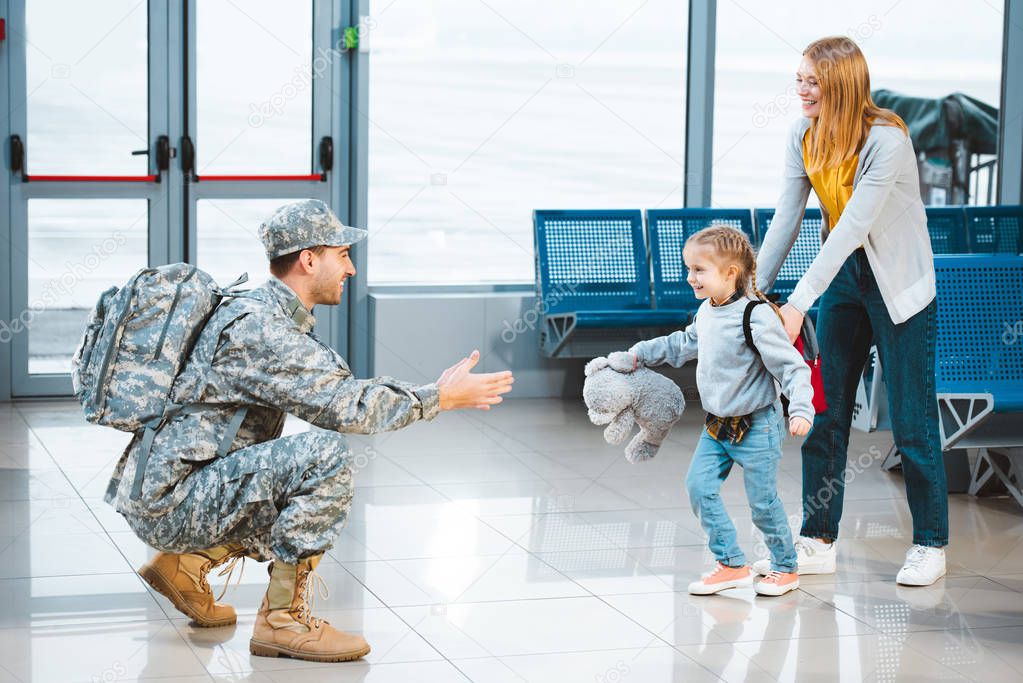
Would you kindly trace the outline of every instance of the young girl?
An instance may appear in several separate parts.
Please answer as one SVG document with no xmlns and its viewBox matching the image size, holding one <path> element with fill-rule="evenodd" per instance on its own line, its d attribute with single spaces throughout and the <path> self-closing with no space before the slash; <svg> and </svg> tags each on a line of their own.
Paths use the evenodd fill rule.
<svg viewBox="0 0 1023 683">
<path fill-rule="evenodd" d="M 735 228 L 714 225 L 689 237 L 682 256 L 688 270 L 687 280 L 702 303 L 693 322 L 683 330 L 634 345 L 629 351 L 610 354 L 607 362 L 613 369 L 628 372 L 641 365 L 669 364 L 678 367 L 699 356 L 697 379 L 701 402 L 708 415 L 685 481 L 691 505 L 709 538 L 709 546 L 717 561 L 716 569 L 689 585 L 689 593 L 705 595 L 753 583 L 754 574 L 736 540 L 736 531 L 718 492 L 734 463 L 741 465 L 753 521 L 763 534 L 771 555 L 771 570 L 754 588 L 760 595 L 781 595 L 798 588 L 797 557 L 785 512 L 776 491 L 776 472 L 781 453 L 782 415 L 776 379 L 789 399 L 789 433 L 801 436 L 809 431 L 814 414 L 809 367 L 790 341 L 776 308 L 769 302 L 751 309 L 750 327 L 756 352 L 748 346 L 742 322 L 748 302 L 767 300 L 756 287 L 756 255 L 746 235 Z"/>
</svg>

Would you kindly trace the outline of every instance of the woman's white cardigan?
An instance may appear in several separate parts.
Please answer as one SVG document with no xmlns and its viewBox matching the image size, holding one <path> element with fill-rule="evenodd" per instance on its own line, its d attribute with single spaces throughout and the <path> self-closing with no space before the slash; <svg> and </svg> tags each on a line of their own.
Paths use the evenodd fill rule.
<svg viewBox="0 0 1023 683">
<path fill-rule="evenodd" d="M 902 323 L 927 306 L 936 296 L 933 256 L 919 186 L 917 162 L 911 140 L 901 129 L 893 126 L 873 125 L 859 154 L 851 197 L 834 229 L 828 234 L 826 220 L 822 230 L 823 246 L 788 298 L 788 302 L 804 314 L 823 293 L 848 257 L 862 244 L 890 317 L 895 324 Z M 803 161 L 802 140 L 811 120 L 802 116 L 793 127 L 787 144 L 783 188 L 770 229 L 766 233 L 757 258 L 758 288 L 768 292 L 798 235 L 811 186 Z"/>
</svg>

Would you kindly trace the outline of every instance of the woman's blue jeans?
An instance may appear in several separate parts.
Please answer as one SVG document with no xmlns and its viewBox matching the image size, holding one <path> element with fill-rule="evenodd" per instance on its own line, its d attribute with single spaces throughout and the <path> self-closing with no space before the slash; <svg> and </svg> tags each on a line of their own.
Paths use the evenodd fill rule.
<svg viewBox="0 0 1023 683">
<path fill-rule="evenodd" d="M 783 418 L 780 402 L 776 402 L 754 412 L 751 427 L 739 444 L 714 439 L 703 429 L 686 477 L 686 486 L 692 508 L 708 536 L 710 550 L 718 561 L 728 566 L 737 567 L 746 565 L 746 557 L 737 542 L 736 530 L 718 491 L 736 462 L 742 467 L 745 488 L 754 523 L 761 532 L 772 559 L 772 569 L 783 572 L 796 572 L 797 559 L 791 532 L 783 506 L 777 494 L 776 478 L 783 436 Z"/>
<path fill-rule="evenodd" d="M 803 497 L 803 536 L 833 540 L 838 538 L 845 484 L 855 479 L 856 469 L 846 470 L 848 442 L 857 386 L 872 342 L 877 345 L 889 402 L 894 442 L 900 453 L 909 507 L 913 521 L 913 543 L 928 546 L 946 546 L 948 539 L 948 509 L 946 477 L 940 440 L 935 385 L 935 362 L 936 300 L 902 324 L 892 323 L 863 249 L 858 249 L 849 257 L 820 300 L 817 324 L 827 411 L 815 417 L 814 424 L 802 447 Z"/>
</svg>

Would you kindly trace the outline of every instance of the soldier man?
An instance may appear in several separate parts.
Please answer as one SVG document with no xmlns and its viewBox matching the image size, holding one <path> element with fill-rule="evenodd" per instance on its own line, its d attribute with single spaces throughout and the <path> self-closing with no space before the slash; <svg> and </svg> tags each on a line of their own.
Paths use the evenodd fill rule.
<svg viewBox="0 0 1023 683">
<path fill-rule="evenodd" d="M 284 656 L 316 661 L 345 661 L 365 656 L 371 649 L 362 637 L 340 631 L 310 613 L 313 572 L 324 552 L 330 549 L 345 524 L 353 493 L 350 451 L 342 432 L 369 433 L 399 429 L 419 420 L 432 420 L 440 411 L 465 408 L 490 409 L 512 388 L 512 373 L 472 374 L 480 354 L 477 350 L 444 372 L 436 382 L 419 386 L 391 378 L 355 379 L 344 359 L 312 334 L 314 305 L 339 305 L 345 281 L 356 274 L 349 254 L 350 246 L 367 236 L 366 231 L 343 225 L 323 201 L 309 200 L 283 205 L 259 229 L 273 275 L 266 284 L 238 297 L 227 298 L 212 314 L 171 392 L 172 402 L 185 407 L 166 422 L 150 441 L 134 438 L 119 462 L 107 496 L 142 540 L 161 551 L 138 573 L 199 626 L 225 626 L 237 621 L 233 607 L 215 601 L 206 577 L 212 568 L 244 556 L 271 561 L 269 586 L 257 615 L 249 650 L 255 655 Z M 322 429 L 281 437 L 286 413 L 305 420 Z"/>
</svg>

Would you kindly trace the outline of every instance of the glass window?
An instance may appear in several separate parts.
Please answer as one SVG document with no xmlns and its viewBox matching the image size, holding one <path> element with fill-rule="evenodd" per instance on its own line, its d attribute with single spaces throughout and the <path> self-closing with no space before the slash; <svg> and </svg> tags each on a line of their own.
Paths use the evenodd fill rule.
<svg viewBox="0 0 1023 683">
<path fill-rule="evenodd" d="M 259 225 L 268 218 L 279 206 L 296 200 L 292 199 L 203 199 L 197 201 L 197 265 L 214 277 L 219 285 L 228 285 L 243 273 L 248 273 L 249 281 L 243 287 L 254 287 L 266 280 L 269 275 L 269 265 L 258 232 Z"/>
<path fill-rule="evenodd" d="M 465 283 L 533 281 L 532 209 L 543 208 L 646 208 L 682 205 L 684 171 L 684 68 L 687 2 L 656 0 L 629 6 L 610 0 L 581 3 L 550 3 L 537 0 L 467 3 L 456 0 L 428 0 L 420 2 L 374 2 L 369 118 L 369 273 L 372 283 L 401 282 Z"/>
<path fill-rule="evenodd" d="M 196 170 L 199 175 L 244 174 L 309 174 L 312 167 L 312 1 L 282 3 L 271 0 L 248 0 L 243 3 L 230 0 L 200 0 L 197 4 L 196 84 L 197 92 Z"/>
<path fill-rule="evenodd" d="M 70 0 L 33 0 L 26 4 L 27 172 L 39 175 L 146 175 L 147 157 L 130 155 L 133 150 L 148 148 L 148 52 L 146 3 L 135 0 L 111 0 L 101 3 L 87 3 Z"/>
<path fill-rule="evenodd" d="M 970 12 L 954 0 L 867 0 L 855 3 L 819 3 L 812 6 L 793 0 L 784 0 L 765 5 L 749 2 L 723 2 L 717 4 L 717 20 L 712 204 L 723 207 L 774 206 L 781 188 L 782 155 L 788 128 L 801 114 L 794 78 L 803 50 L 812 40 L 829 35 L 845 35 L 856 41 L 868 61 L 872 90 L 885 89 L 916 97 L 941 98 L 957 91 L 999 108 L 1003 19 L 997 7 L 983 2 Z M 981 170 L 970 181 L 979 180 L 984 192 L 973 194 L 970 203 L 987 203 L 985 171 Z M 982 155 L 974 163 L 988 160 Z"/>
<path fill-rule="evenodd" d="M 29 330 L 29 374 L 70 372 L 70 361 L 89 313 L 101 293 L 111 286 L 122 286 L 130 276 L 147 265 L 148 225 L 147 201 L 143 199 L 33 199 L 28 202 L 28 320 L 24 321 Z"/>
</svg>

